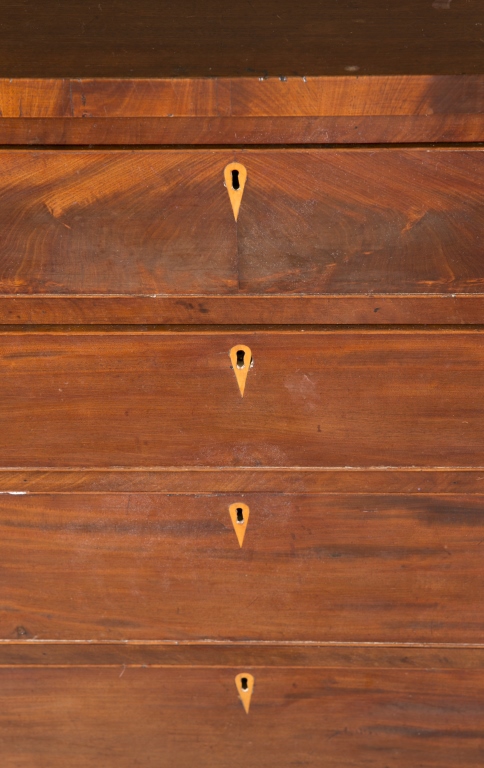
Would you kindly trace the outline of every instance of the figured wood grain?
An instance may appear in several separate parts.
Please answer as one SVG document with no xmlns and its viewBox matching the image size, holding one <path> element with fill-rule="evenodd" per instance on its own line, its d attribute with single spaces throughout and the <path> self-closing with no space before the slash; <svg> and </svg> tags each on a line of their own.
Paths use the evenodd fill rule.
<svg viewBox="0 0 484 768">
<path fill-rule="evenodd" d="M 78 0 L 62 6 L 52 0 L 37 4 L 34 0 L 1 0 L 2 26 L 0 32 L 0 76 L 5 78 L 72 77 L 123 78 L 190 77 L 194 78 L 332 75 L 399 75 L 484 74 L 482 51 L 482 6 L 478 0 L 455 3 L 408 1 L 398 4 L 372 0 L 361 6 L 349 1 L 328 0 L 323 4 L 309 0 L 302 0 L 296 4 L 287 0 L 265 0 L 255 9 L 245 2 L 206 1 L 202 6 L 194 0 L 167 0 L 161 5 L 155 0 L 139 0 L 135 6 L 128 0 L 107 0 L 103 3 Z"/>
<path fill-rule="evenodd" d="M 189 332 L 33 333 L 4 332 L 0 336 L 0 422 L 3 439 L 0 449 L 0 465 L 5 468 L 200 467 L 404 467 L 481 468 L 484 464 L 484 406 L 481 395 L 484 382 L 484 346 L 480 330 L 428 331 L 252 331 Z M 241 399 L 230 364 L 229 349 L 242 342 L 251 348 L 254 362 L 245 396 Z"/>
<path fill-rule="evenodd" d="M 20 152 L 0 152 L 4 183 L 0 191 L 1 207 L 0 226 L 4 232 L 3 246 L 0 250 L 0 279 L 3 293 L 146 293 L 171 292 L 170 284 L 189 291 L 231 291 L 237 288 L 235 223 L 223 183 L 223 159 L 220 168 L 212 153 L 148 152 Z"/>
<path fill-rule="evenodd" d="M 239 282 L 241 291 L 256 293 L 452 293 L 456 292 L 477 293 L 482 291 L 481 263 L 476 246 L 482 236 L 484 206 L 482 192 L 484 176 L 484 154 L 480 150 L 412 149 L 305 150 L 262 152 L 237 152 L 236 157 L 247 166 L 248 180 L 238 222 Z"/>
<path fill-rule="evenodd" d="M 216 768 L 242 764 L 252 768 L 273 768 L 275 759 L 284 768 L 301 764 L 315 768 L 323 763 L 334 768 L 357 768 L 364 761 L 376 768 L 408 768 L 409 764 L 435 768 L 480 768 L 482 762 L 484 673 L 476 670 L 339 670 L 255 669 L 255 685 L 249 717 L 243 711 L 233 681 L 240 667 L 215 670 L 139 669 L 1 669 L 0 674 L 0 738 L 4 764 L 18 768 L 68 766 L 72 768 L 95 768 L 101 754 L 105 768 L 147 768 L 151 766 L 186 768 Z"/>
<path fill-rule="evenodd" d="M 484 537 L 484 496 L 383 496 L 248 494 L 241 495 L 167 496 L 144 494 L 79 494 L 0 496 L 0 552 L 3 592 L 0 614 L 1 639 L 200 641 L 455 643 L 482 643 L 484 624 L 480 607 L 484 580 L 482 545 Z M 250 526 L 241 550 L 227 509 L 233 502 L 250 506 Z"/>
<path fill-rule="evenodd" d="M 180 322 L 225 321 L 233 322 L 245 312 L 246 322 L 269 321 L 341 322 L 354 300 L 360 298 L 346 322 L 380 321 L 384 322 L 409 321 L 415 311 L 418 322 L 464 322 L 481 317 L 484 274 L 477 244 L 484 236 L 484 152 L 480 149 L 384 149 L 65 151 L 1 151 L 0 212 L 0 283 L 3 300 L 20 298 L 4 305 L 6 322 L 57 322 L 64 305 L 58 311 L 52 301 L 31 306 L 19 297 L 72 297 L 64 322 L 92 314 L 91 321 Z M 224 168 L 235 160 L 247 168 L 248 178 L 236 224 L 224 182 Z M 456 297 L 460 304 L 430 302 L 428 313 L 414 302 L 427 295 Z M 280 295 L 320 296 L 323 303 L 283 305 Z M 232 304 L 224 296 L 253 296 L 255 303 L 233 304 L 238 315 L 232 315 Z M 263 296 L 274 295 L 275 316 Z M 379 296 L 397 303 L 380 307 Z M 219 301 L 205 304 L 203 298 L 219 295 Z"/>
<path fill-rule="evenodd" d="M 5 119 L 81 118 L 86 119 L 202 118 L 371 117 L 397 116 L 402 117 L 463 116 L 467 118 L 481 116 L 484 99 L 484 71 L 482 75 L 407 76 L 275 77 L 140 79 L 78 78 L 72 79 L 0 78 L 0 101 L 1 117 Z"/>
</svg>

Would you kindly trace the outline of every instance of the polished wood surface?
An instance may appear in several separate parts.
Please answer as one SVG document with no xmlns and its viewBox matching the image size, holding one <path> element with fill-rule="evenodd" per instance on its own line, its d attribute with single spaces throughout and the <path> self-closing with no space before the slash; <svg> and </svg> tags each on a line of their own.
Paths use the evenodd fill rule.
<svg viewBox="0 0 484 768">
<path fill-rule="evenodd" d="M 480 768 L 482 761 L 484 672 L 477 670 L 288 669 L 231 667 L 216 669 L 116 669 L 91 668 L 49 669 L 0 669 L 0 736 L 3 762 L 11 768 L 65 768 L 94 768 L 101 758 L 105 768 L 147 768 L 151 766 L 186 768 L 225 768 L 229 765 L 262 768 L 303 766 L 319 767 L 322 763 L 340 768 L 359 768 L 363 760 L 376 768 L 408 768 L 409 764 L 435 768 Z M 249 715 L 244 712 L 235 687 L 235 675 L 245 672 L 254 674 L 254 688 Z"/>
<path fill-rule="evenodd" d="M 407 467 L 399 469 L 382 467 L 373 468 L 364 467 L 308 468 L 249 467 L 241 468 L 216 467 L 142 468 L 67 469 L 57 468 L 23 469 L 0 469 L 0 492 L 7 494 L 44 493 L 166 493 L 170 494 L 189 493 L 243 493 L 250 492 L 265 493 L 356 493 L 369 494 L 376 493 L 417 494 L 421 493 L 440 494 L 480 494 L 484 492 L 484 467 L 457 469 Z"/>
<path fill-rule="evenodd" d="M 393 144 L 423 142 L 484 142 L 484 113 L 481 105 L 480 113 L 436 115 L 385 116 L 341 117 L 223 117 L 93 118 L 74 119 L 66 118 L 0 118 L 0 145 L 113 145 L 133 145 L 138 146 L 159 145 L 264 145 Z"/>
<path fill-rule="evenodd" d="M 181 291 L 191 293 L 229 292 L 237 289 L 235 224 L 223 177 L 223 170 L 233 153 L 222 153 L 214 157 L 211 152 L 97 152 L 16 151 L 0 153 L 5 185 L 0 185 L 2 201 L 0 223 L 4 236 L 0 258 L 4 268 L 0 274 L 2 293 L 26 293 L 149 294 Z"/>
<path fill-rule="evenodd" d="M 336 77 L 273 77 L 142 79 L 50 78 L 0 78 L 0 144 L 113 145 L 295 144 L 441 142 L 478 142 L 484 140 L 484 75 L 358 76 Z"/>
<path fill-rule="evenodd" d="M 437 0 L 425 7 L 417 0 L 394 6 L 375 0 L 361 9 L 346 1 L 320 4 L 307 0 L 300 4 L 270 0 L 259 3 L 256 15 L 246 4 L 212 1 L 202 9 L 192 0 L 159 4 L 152 0 L 141 0 L 134 12 L 127 0 L 94 3 L 78 1 L 61 8 L 50 0 L 41 4 L 26 0 L 0 2 L 0 144 L 71 145 L 238 144 L 452 142 L 484 141 L 484 75 L 479 0 L 467 0 L 463 7 L 450 0 Z"/>
<path fill-rule="evenodd" d="M 484 152 L 480 149 L 382 149 L 66 151 L 1 151 L 0 221 L 3 237 L 0 247 L 0 278 L 3 322 L 128 322 L 370 322 L 470 322 L 482 320 L 484 273 L 477 244 L 484 236 Z M 223 173 L 235 159 L 248 176 L 235 223 Z M 287 304 L 281 296 L 301 295 Z"/>
<path fill-rule="evenodd" d="M 415 149 L 356 149 L 352 150 L 289 150 L 269 152 L 237 152 L 235 158 L 247 166 L 248 178 L 237 226 L 240 289 L 245 292 L 282 293 L 480 293 L 483 283 L 482 263 L 475 245 L 484 235 L 484 154 L 481 150 Z"/>
<path fill-rule="evenodd" d="M 484 382 L 484 346 L 480 330 L 345 330 L 324 331 L 154 332 L 4 332 L 0 337 L 1 466 L 6 468 L 199 467 L 381 467 L 476 468 L 484 466 L 484 405 L 480 395 Z M 254 360 L 242 399 L 230 362 L 229 351 L 238 343 L 251 348 Z"/>
<path fill-rule="evenodd" d="M 64 5 L 51 0 L 1 0 L 0 77 L 90 77 L 109 78 L 275 76 L 343 75 L 347 74 L 396 75 L 483 74 L 482 37 L 482 7 L 479 0 L 468 0 L 464 2 L 407 0 L 398 4 L 372 0 L 361 6 L 349 0 L 328 0 L 324 3 L 305 0 L 295 3 L 284 0 L 264 0 L 255 7 L 248 2 L 224 2 L 220 0 L 207 0 L 202 6 L 194 0 L 140 0 L 134 5 L 128 0 L 74 0 Z"/>
<path fill-rule="evenodd" d="M 482 545 L 484 537 L 484 496 L 284 495 L 248 494 L 236 495 L 56 494 L 18 496 L 0 495 L 0 529 L 3 595 L 0 617 L 1 639 L 200 641 L 242 641 L 442 643 L 481 643 L 484 629 L 481 607 L 483 586 Z M 244 504 L 251 510 L 242 550 L 229 516 L 231 504 Z"/>
<path fill-rule="evenodd" d="M 3 119 L 37 119 L 76 118 L 104 120 L 110 119 L 185 118 L 295 118 L 328 117 L 375 118 L 392 117 L 457 118 L 461 114 L 467 121 L 481 116 L 484 99 L 484 67 L 481 75 L 392 76 L 290 77 L 190 78 L 103 78 L 24 78 L 0 77 L 0 106 Z"/>
<path fill-rule="evenodd" d="M 280 667 L 319 669 L 339 668 L 382 669 L 465 669 L 484 670 L 484 644 L 408 643 L 404 644 L 343 642 L 338 643 L 264 642 L 206 642 L 174 641 L 168 642 L 146 641 L 37 641 L 24 636 L 11 640 L 0 640 L 0 668 L 25 667 L 94 667 L 115 668 L 121 673 L 124 668 L 166 668 L 209 668 L 233 667 L 252 669 L 270 667 Z"/>
<path fill-rule="evenodd" d="M 484 625 L 481 617 L 484 468 L 483 344 L 484 280 L 480 245 L 484 239 L 484 20 L 480 0 L 367 0 L 228 2 L 224 0 L 54 1 L 0 0 L 0 583 L 0 761 L 2 768 L 238 768 L 363 768 L 479 768 L 483 763 Z"/>
<path fill-rule="evenodd" d="M 99 297 L 88 295 L 0 295 L 0 327 L 43 325 L 93 326 L 93 330 L 100 326 L 113 325 L 125 327 L 138 323 L 142 325 L 239 326 L 288 325 L 295 326 L 316 325 L 451 325 L 480 325 L 484 316 L 484 294 L 432 294 L 424 293 L 408 295 L 388 294 L 344 295 L 252 294 L 230 294 L 221 295 L 193 294 L 135 296 L 103 295 Z"/>
</svg>

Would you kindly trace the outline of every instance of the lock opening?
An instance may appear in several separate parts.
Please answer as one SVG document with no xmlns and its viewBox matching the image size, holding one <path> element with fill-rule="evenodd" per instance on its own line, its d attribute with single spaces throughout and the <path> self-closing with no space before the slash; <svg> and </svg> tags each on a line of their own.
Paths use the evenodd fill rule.
<svg viewBox="0 0 484 768">
<path fill-rule="evenodd" d="M 238 349 L 236 353 L 237 364 L 237 368 L 242 369 L 245 367 L 245 351 L 241 349 Z"/>
<path fill-rule="evenodd" d="M 235 169 L 231 171 L 232 177 L 232 189 L 236 191 L 240 189 L 239 172 L 239 171 Z"/>
</svg>

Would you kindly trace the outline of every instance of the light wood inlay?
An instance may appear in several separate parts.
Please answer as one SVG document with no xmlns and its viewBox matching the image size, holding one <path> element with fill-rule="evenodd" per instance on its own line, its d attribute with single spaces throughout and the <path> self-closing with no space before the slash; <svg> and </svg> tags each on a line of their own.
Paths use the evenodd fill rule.
<svg viewBox="0 0 484 768">
<path fill-rule="evenodd" d="M 230 516 L 232 521 L 239 545 L 242 548 L 249 518 L 250 510 L 247 504 L 241 503 L 240 502 L 230 505 L 229 510 Z"/>
<path fill-rule="evenodd" d="M 249 673 L 243 672 L 245 673 L 238 674 L 235 679 L 237 690 L 246 714 L 249 714 L 250 705 L 254 687 L 254 676 Z"/>
</svg>

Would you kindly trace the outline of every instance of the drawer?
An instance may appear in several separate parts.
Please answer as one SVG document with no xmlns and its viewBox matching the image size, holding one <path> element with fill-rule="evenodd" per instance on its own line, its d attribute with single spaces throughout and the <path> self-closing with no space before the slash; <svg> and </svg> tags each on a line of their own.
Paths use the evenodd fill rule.
<svg viewBox="0 0 484 768">
<path fill-rule="evenodd" d="M 484 151 L 479 148 L 436 148 L 328 149 L 266 150 L 3 150 L 0 154 L 2 169 L 0 184 L 0 321 L 8 323 L 37 322 L 261 323 L 388 322 L 478 322 L 482 321 L 484 272 L 479 246 L 484 237 Z M 236 162 L 236 178 L 224 171 Z M 232 205 L 240 206 L 236 222 Z"/>
<path fill-rule="evenodd" d="M 307 766 L 355 767 L 364 764 L 377 768 L 407 768 L 412 765 L 428 768 L 481 768 L 483 755 L 484 677 L 483 670 L 295 669 L 195 668 L 191 669 L 117 668 L 1 668 L 0 673 L 0 740 L 4 764 L 10 768 L 97 767 L 101 757 L 104 768 L 150 768 L 154 765 L 164 768 L 226 768 L 230 766 L 260 768 Z M 248 716 L 244 711 L 235 684 L 236 675 L 253 674 L 254 684 Z"/>
<path fill-rule="evenodd" d="M 0 466 L 13 468 L 68 467 L 387 467 L 484 467 L 484 338 L 478 329 L 457 331 L 396 331 L 380 330 L 216 332 L 8 332 L 0 333 Z M 235 373 L 247 375 L 243 398 Z M 233 365 L 230 350 L 247 356 Z"/>
<path fill-rule="evenodd" d="M 56 494 L 0 495 L 0 569 L 2 586 L 0 640 L 202 641 L 246 641 L 480 643 L 484 632 L 484 618 L 482 614 L 484 515 L 483 495 L 379 495 L 195 494 Z M 232 521 L 230 510 L 239 509 L 243 522 Z M 241 548 L 236 531 L 245 532 Z"/>
</svg>

